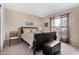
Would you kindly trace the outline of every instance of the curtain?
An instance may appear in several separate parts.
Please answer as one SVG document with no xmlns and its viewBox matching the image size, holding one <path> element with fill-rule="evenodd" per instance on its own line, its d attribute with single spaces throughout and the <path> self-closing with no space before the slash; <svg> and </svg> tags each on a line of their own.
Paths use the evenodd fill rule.
<svg viewBox="0 0 79 59">
<path fill-rule="evenodd" d="M 69 14 L 64 14 L 66 15 L 63 15 L 51 18 L 51 31 L 53 31 L 57 32 L 57 40 L 59 40 L 63 42 L 69 43 L 69 20 L 68 22 L 69 18 Z"/>
</svg>

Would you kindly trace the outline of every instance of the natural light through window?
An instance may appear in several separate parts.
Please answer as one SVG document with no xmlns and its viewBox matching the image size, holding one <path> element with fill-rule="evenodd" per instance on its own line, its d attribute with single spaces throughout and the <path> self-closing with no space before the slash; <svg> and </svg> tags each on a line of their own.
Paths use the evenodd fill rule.
<svg viewBox="0 0 79 59">
<path fill-rule="evenodd" d="M 59 17 L 58 19 L 55 19 L 54 23 L 56 24 L 53 24 L 57 27 L 59 27 L 61 23 L 61 19 Z"/>
</svg>

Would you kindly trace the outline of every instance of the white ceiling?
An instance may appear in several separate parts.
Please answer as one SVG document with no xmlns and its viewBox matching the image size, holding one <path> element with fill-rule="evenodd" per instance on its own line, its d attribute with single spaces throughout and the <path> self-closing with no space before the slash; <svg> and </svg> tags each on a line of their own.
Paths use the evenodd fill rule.
<svg viewBox="0 0 79 59">
<path fill-rule="evenodd" d="M 12 9 L 17 11 L 26 13 L 30 14 L 41 17 L 44 17 L 52 14 L 55 13 L 65 10 L 75 7 L 79 5 L 78 3 L 6 3 L 5 6 L 7 8 Z"/>
</svg>

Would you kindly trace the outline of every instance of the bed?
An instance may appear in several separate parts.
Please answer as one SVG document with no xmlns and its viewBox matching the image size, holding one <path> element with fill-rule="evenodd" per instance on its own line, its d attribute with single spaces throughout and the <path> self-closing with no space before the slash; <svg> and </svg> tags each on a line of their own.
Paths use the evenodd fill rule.
<svg viewBox="0 0 79 59">
<path fill-rule="evenodd" d="M 35 32 L 36 34 L 38 30 L 37 27 L 20 27 L 20 38 L 24 40 L 29 46 L 29 48 L 32 48 L 33 46 L 34 36 Z"/>
</svg>

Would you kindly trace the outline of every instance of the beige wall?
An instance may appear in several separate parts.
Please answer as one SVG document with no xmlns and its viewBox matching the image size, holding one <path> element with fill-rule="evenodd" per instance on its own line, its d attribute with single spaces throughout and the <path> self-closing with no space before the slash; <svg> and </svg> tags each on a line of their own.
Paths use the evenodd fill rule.
<svg viewBox="0 0 79 59">
<path fill-rule="evenodd" d="M 70 20 L 69 19 L 70 24 L 69 22 L 70 28 L 70 43 L 74 45 L 79 46 L 79 6 L 78 8 L 74 8 L 72 11 L 72 13 L 71 13 L 69 18 Z"/>
<path fill-rule="evenodd" d="M 49 20 L 46 20 L 51 17 L 57 16 L 70 12 L 69 20 L 69 24 L 70 36 L 70 42 L 72 45 L 79 46 L 79 7 L 76 7 L 65 11 L 63 11 L 58 13 L 48 16 L 48 18 L 47 17 L 43 19 L 44 22 L 43 23 L 47 21 L 48 22 L 49 22 L 49 24 L 51 23 L 48 21 L 51 21 Z M 45 31 L 49 30 L 49 27 L 45 29 L 44 27 L 42 28 L 46 30 L 43 31 L 47 30 Z"/>
<path fill-rule="evenodd" d="M 6 31 L 6 33 L 11 31 L 15 31 L 20 27 L 27 27 L 28 25 L 27 26 L 25 22 L 27 21 L 32 22 L 35 24 L 32 26 L 40 28 L 41 26 L 41 18 L 27 14 L 15 11 L 8 9 L 6 9 L 6 18 L 5 23 L 6 27 L 5 25 Z"/>
</svg>

